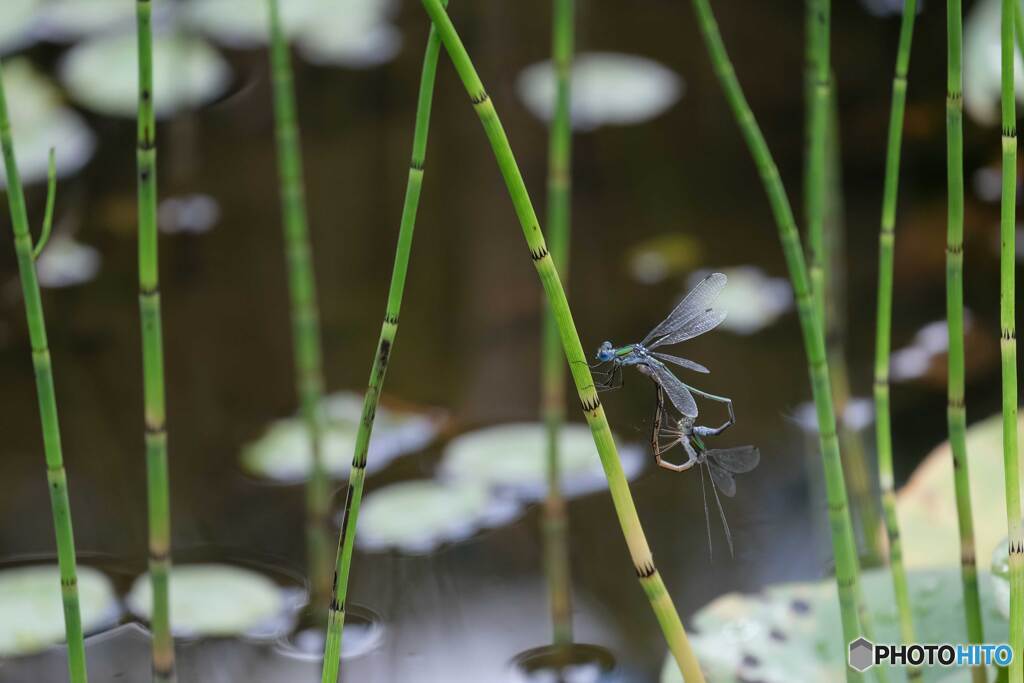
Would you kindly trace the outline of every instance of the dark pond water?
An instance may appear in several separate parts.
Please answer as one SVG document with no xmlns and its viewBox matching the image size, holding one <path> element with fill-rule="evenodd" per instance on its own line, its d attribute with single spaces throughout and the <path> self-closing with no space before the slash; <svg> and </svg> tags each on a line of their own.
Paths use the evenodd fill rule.
<svg viewBox="0 0 1024 683">
<path fill-rule="evenodd" d="M 221 204 L 222 220 L 208 235 L 162 237 L 161 246 L 175 548 L 220 548 L 302 569 L 302 489 L 259 485 L 239 472 L 238 451 L 271 421 L 295 410 L 266 60 L 260 52 L 231 52 L 236 81 L 228 98 L 160 127 L 161 195 L 207 192 Z M 642 53 L 670 66 L 687 80 L 686 97 L 667 114 L 644 126 L 604 129 L 576 137 L 571 301 L 585 346 L 639 337 L 671 307 L 684 285 L 679 278 L 654 286 L 635 282 L 626 266 L 625 250 L 652 236 L 683 232 L 697 241 L 700 267 L 754 264 L 775 275 L 785 272 L 771 216 L 755 171 L 713 78 L 688 2 L 646 1 L 632 3 L 580 2 L 579 47 Z M 400 333 L 387 381 L 388 395 L 449 410 L 458 428 L 537 416 L 540 288 L 484 135 L 448 62 L 442 58 L 421 208 Z M 100 277 L 81 287 L 45 292 L 78 546 L 117 559 L 135 573 L 143 570 L 146 532 L 134 229 L 134 123 L 92 117 L 102 145 L 86 171 L 61 187 L 57 218 L 104 255 Z M 791 415 L 810 394 L 797 322 L 791 315 L 752 337 L 718 333 L 692 342 L 687 354 L 714 369 L 706 389 L 732 396 L 741 419 L 729 442 L 759 444 L 763 462 L 727 508 L 737 545 L 734 560 L 722 550 L 708 560 L 698 479 L 649 469 L 632 487 L 658 563 L 681 612 L 690 614 L 717 595 L 786 578 L 821 577 L 829 572 L 824 506 L 810 503 L 805 448 Z M 296 65 L 329 388 L 364 387 L 383 311 L 406 174 L 425 22 L 415 3 L 406 2 L 399 18 L 406 46 L 393 64 L 361 73 Z M 548 639 L 537 509 L 513 524 L 425 558 L 359 554 L 352 577 L 353 600 L 380 613 L 388 625 L 387 654 L 365 680 L 460 680 L 470 650 L 491 666 Z M 834 47 L 842 118 L 849 363 L 855 393 L 870 389 L 877 228 L 890 77 L 898 21 L 874 19 L 855 3 L 836 3 Z M 944 13 L 930 2 L 919 22 L 911 73 L 897 257 L 895 347 L 944 313 Z M 7 225 L 0 233 L 0 559 L 53 551 L 32 372 Z M 637 584 L 606 493 L 574 501 L 569 510 L 579 638 L 612 649 L 627 680 L 653 681 L 665 651 L 660 633 Z M 721 4 L 721 28 L 794 200 L 801 205 L 803 11 L 798 3 L 746 2 Z M 453 3 L 452 12 L 501 115 L 538 206 L 543 206 L 547 131 L 518 103 L 513 86 L 518 70 L 548 53 L 548 2 Z M 971 198 L 967 207 L 967 300 L 980 331 L 971 358 L 997 358 L 997 206 Z M 899 478 L 945 436 L 942 381 L 901 385 L 893 393 Z M 616 431 L 642 441 L 648 428 L 649 388 L 630 376 L 624 389 L 604 400 Z M 968 402 L 971 419 L 998 410 L 998 366 L 981 359 L 972 365 Z M 998 132 L 967 126 L 967 173 L 999 159 Z M 368 489 L 434 472 L 436 450 L 403 460 L 368 481 Z M 31 52 L 41 65 L 52 64 L 58 50 L 47 46 Z M 42 196 L 33 191 L 32 215 L 40 215 Z"/>
</svg>

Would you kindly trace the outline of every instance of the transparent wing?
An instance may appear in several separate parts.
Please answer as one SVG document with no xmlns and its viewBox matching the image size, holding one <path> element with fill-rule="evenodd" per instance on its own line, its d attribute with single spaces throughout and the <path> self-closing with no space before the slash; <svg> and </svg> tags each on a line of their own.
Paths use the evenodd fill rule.
<svg viewBox="0 0 1024 683">
<path fill-rule="evenodd" d="M 709 308 L 703 311 L 690 320 L 682 323 L 680 327 L 653 342 L 646 345 L 649 350 L 662 346 L 671 345 L 697 337 L 713 329 L 723 322 L 727 316 L 726 311 L 720 311 Z"/>
<path fill-rule="evenodd" d="M 736 492 L 736 486 L 734 476 L 724 469 L 716 465 L 713 460 L 708 460 L 707 462 L 712 481 L 723 494 L 729 497 L 733 497 Z"/>
<path fill-rule="evenodd" d="M 685 358 L 659 352 L 651 352 L 652 355 L 664 361 L 675 364 L 684 368 L 697 372 L 707 374 L 710 372 L 705 366 Z"/>
<path fill-rule="evenodd" d="M 706 454 L 709 460 L 728 473 L 743 473 L 750 472 L 758 465 L 760 457 L 759 450 L 753 446 L 743 446 L 734 448 L 709 450 Z"/>
<path fill-rule="evenodd" d="M 721 502 L 717 492 L 721 488 L 723 495 L 732 496 L 735 492 L 735 483 L 729 474 L 717 469 L 712 463 L 708 462 L 708 468 L 712 481 L 712 488 L 716 502 L 719 511 L 724 533 L 730 552 L 730 556 L 734 556 L 734 549 L 731 534 Z M 732 485 L 731 494 L 728 489 L 724 488 L 719 481 L 719 477 L 724 474 L 729 477 L 728 480 Z M 716 476 L 716 470 L 720 473 Z"/>
<path fill-rule="evenodd" d="M 705 278 L 691 290 L 669 315 L 647 335 L 641 343 L 645 345 L 656 338 L 670 334 L 699 314 L 706 312 L 725 286 L 727 279 L 725 275 L 720 273 L 713 273 Z"/>
<path fill-rule="evenodd" d="M 652 377 L 664 391 L 672 403 L 683 416 L 697 418 L 698 410 L 692 395 L 687 387 L 663 364 L 659 361 L 652 360 L 644 365 L 649 369 Z"/>
</svg>

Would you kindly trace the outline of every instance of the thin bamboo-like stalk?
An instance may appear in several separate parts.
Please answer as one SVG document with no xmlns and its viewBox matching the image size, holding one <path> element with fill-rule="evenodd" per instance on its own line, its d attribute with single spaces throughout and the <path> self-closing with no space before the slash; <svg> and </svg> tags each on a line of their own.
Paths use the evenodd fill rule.
<svg viewBox="0 0 1024 683">
<path fill-rule="evenodd" d="M 859 580 L 858 560 L 849 511 L 836 429 L 836 423 L 822 327 L 810 292 L 808 272 L 792 210 L 772 155 L 744 95 L 729 58 L 708 0 L 693 0 L 701 31 L 708 48 L 714 69 L 762 178 L 775 220 L 794 291 L 811 378 L 825 474 L 827 496 L 844 640 L 848 643 L 861 635 L 861 618 L 858 614 Z M 847 667 L 847 680 L 860 680 L 859 674 Z"/>
<path fill-rule="evenodd" d="M 953 464 L 955 495 L 960 543 L 961 577 L 968 642 L 984 643 L 984 633 L 978 582 L 973 517 L 966 443 L 963 284 L 964 245 L 963 236 L 964 191 L 963 168 L 962 25 L 961 0 L 947 0 L 947 94 L 946 103 L 947 181 L 946 305 L 949 343 L 948 358 L 947 419 Z M 973 683 L 986 683 L 985 667 L 972 668 Z"/>
<path fill-rule="evenodd" d="M 876 443 L 880 484 L 886 529 L 889 545 L 889 560 L 902 641 L 907 644 L 916 642 L 906 574 L 904 567 L 894 484 L 890 400 L 890 362 L 896 208 L 897 204 L 901 146 L 907 86 L 907 79 L 916 9 L 916 0 L 904 0 L 900 34 L 893 80 L 880 233 L 874 381 L 874 393 L 876 420 Z M 907 680 L 921 680 L 922 674 L 920 667 L 908 667 Z"/>
<path fill-rule="evenodd" d="M 330 495 L 329 482 L 322 456 L 323 428 L 321 405 L 324 389 L 319 317 L 305 200 L 301 147 L 288 42 L 281 23 L 278 0 L 268 0 L 271 68 L 278 153 L 278 166 L 290 301 L 296 391 L 311 446 L 312 466 L 306 489 L 306 521 L 307 567 L 312 589 L 311 604 L 317 606 L 325 604 L 331 588 L 328 524 Z"/>
<path fill-rule="evenodd" d="M 830 37 L 831 0 L 810 0 L 810 15 L 806 24 L 810 34 L 809 55 L 813 72 L 809 93 L 811 99 L 809 107 L 810 120 L 807 185 L 808 195 L 806 200 L 808 228 L 809 283 L 817 318 L 824 322 L 826 314 L 827 261 L 824 232 L 828 178 L 827 167 L 831 88 Z"/>
<path fill-rule="evenodd" d="M 567 506 L 561 489 L 558 444 L 559 434 L 565 418 L 565 374 L 557 323 L 548 306 L 544 304 L 541 369 L 542 409 L 547 431 L 547 494 L 544 506 L 544 521 L 545 560 L 554 644 L 559 646 L 571 643 L 573 638 L 571 572 L 567 532 Z M 556 81 L 556 98 L 549 136 L 547 216 L 550 252 L 565 287 L 567 283 L 570 251 L 571 181 L 571 74 L 574 45 L 574 0 L 553 0 L 552 60 Z"/>
<path fill-rule="evenodd" d="M 30 233 L 23 189 L 16 160 L 2 74 L 0 74 L 0 137 L 6 173 L 8 201 L 31 347 L 41 424 L 48 485 L 57 548 L 70 682 L 86 683 L 87 675 L 77 580 L 76 558 L 66 472 L 64 465 L 52 367 L 40 291 L 35 268 L 35 253 Z M 39 245 L 44 244 L 52 221 L 52 209 L 55 196 L 56 173 L 53 154 L 51 150 L 48 180 L 47 210 Z"/>
<path fill-rule="evenodd" d="M 1002 169 L 1000 274 L 1000 307 L 1004 478 L 1009 545 L 1010 599 L 1010 644 L 1015 653 L 1024 653 L 1024 530 L 1021 523 L 1021 500 L 1017 438 L 1017 372 L 1015 310 L 1015 276 L 1016 260 L 1015 245 L 1017 185 L 1017 152 L 1014 74 L 1015 48 L 1015 6 L 1020 0 L 1003 0 L 1001 22 L 1001 67 Z M 1013 683 L 1024 682 L 1024 656 L 1015 656 L 1010 665 L 1009 680 Z"/>
<path fill-rule="evenodd" d="M 604 411 L 598 396 L 558 273 L 548 249 L 536 214 L 503 127 L 466 50 L 440 0 L 423 0 L 423 4 L 436 28 L 481 121 L 495 156 L 523 231 L 529 251 L 556 320 L 564 352 L 608 481 L 611 496 L 634 566 L 670 649 L 687 683 L 704 683 L 704 678 L 675 607 L 655 566 L 624 474 Z"/>
<path fill-rule="evenodd" d="M 159 683 L 175 681 L 174 644 L 170 627 L 169 578 L 171 564 L 170 531 L 170 499 L 168 467 L 163 348 L 159 278 L 157 231 L 156 131 L 153 98 L 153 41 L 151 21 L 152 0 L 137 0 L 138 98 L 137 145 L 139 294 L 142 346 L 145 437 L 149 539 L 149 573 L 152 589 L 152 605 L 151 614 L 153 679 Z"/>
<path fill-rule="evenodd" d="M 423 178 L 435 79 L 441 44 L 437 31 L 431 27 L 425 52 L 418 100 L 412 153 L 395 257 L 385 314 L 372 366 L 355 445 L 337 552 L 333 591 L 330 603 L 321 683 L 336 683 L 338 678 L 347 595 L 358 515 L 362 498 L 368 449 L 379 399 L 391 352 L 398 330 L 399 319 Z"/>
</svg>

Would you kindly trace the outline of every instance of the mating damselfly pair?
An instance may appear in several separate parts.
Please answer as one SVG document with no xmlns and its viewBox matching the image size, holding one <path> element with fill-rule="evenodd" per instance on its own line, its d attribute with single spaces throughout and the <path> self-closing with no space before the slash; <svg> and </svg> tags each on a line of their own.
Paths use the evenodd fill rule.
<svg viewBox="0 0 1024 683">
<path fill-rule="evenodd" d="M 726 313 L 712 306 L 728 281 L 723 273 L 714 273 L 702 279 L 666 318 L 637 343 L 616 347 L 609 341 L 602 342 L 594 358 L 599 362 L 592 369 L 599 392 L 623 386 L 623 367 L 632 366 L 652 379 L 656 386 L 656 408 L 652 423 L 651 445 L 657 465 L 679 473 L 697 465 L 700 470 L 709 546 L 711 542 L 704 474 L 707 470 L 729 548 L 733 552 L 731 535 L 718 493 L 731 497 L 736 493 L 735 475 L 753 470 L 759 462 L 759 450 L 752 446 L 709 450 L 703 440 L 719 435 L 736 422 L 731 399 L 704 392 L 683 382 L 669 368 L 667 363 L 707 375 L 710 371 L 706 367 L 688 359 L 654 350 L 660 347 L 674 345 L 694 338 L 712 330 L 724 321 Z M 726 405 L 729 419 L 717 428 L 702 426 L 696 423 L 699 412 L 694 395 Z M 687 457 L 686 462 L 675 464 L 665 456 L 678 445 Z M 675 419 L 669 405 L 679 414 Z"/>
</svg>

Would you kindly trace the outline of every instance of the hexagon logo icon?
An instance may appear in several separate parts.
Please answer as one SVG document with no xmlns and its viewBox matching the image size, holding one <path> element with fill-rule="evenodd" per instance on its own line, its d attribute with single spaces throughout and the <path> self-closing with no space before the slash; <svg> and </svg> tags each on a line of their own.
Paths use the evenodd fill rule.
<svg viewBox="0 0 1024 683">
<path fill-rule="evenodd" d="M 861 637 L 849 643 L 849 665 L 859 672 L 863 672 L 870 668 L 874 665 L 874 657 L 873 655 L 874 647 L 873 643 L 862 637 Z"/>
</svg>

